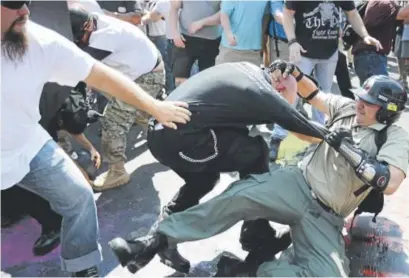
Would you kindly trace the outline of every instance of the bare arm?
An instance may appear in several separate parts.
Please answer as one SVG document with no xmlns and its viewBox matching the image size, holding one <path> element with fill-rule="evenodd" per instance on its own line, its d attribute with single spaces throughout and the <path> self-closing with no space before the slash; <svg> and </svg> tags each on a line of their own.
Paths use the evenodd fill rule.
<svg viewBox="0 0 409 278">
<path fill-rule="evenodd" d="M 299 139 L 303 141 L 305 141 L 313 144 L 317 144 L 321 142 L 323 140 L 318 138 L 317 138 L 293 132 L 290 132 L 294 135 Z"/>
<path fill-rule="evenodd" d="M 229 15 L 226 14 L 222 12 L 220 14 L 220 21 L 224 31 L 226 35 L 231 35 L 232 33 L 231 26 L 230 22 Z"/>
<path fill-rule="evenodd" d="M 356 9 L 350 11 L 346 11 L 347 18 L 353 29 L 361 38 L 368 36 L 368 33 L 363 21 L 361 17 Z"/>
<path fill-rule="evenodd" d="M 221 22 L 220 16 L 221 12 L 220 11 L 210 16 L 209 16 L 205 18 L 201 19 L 201 24 L 202 22 L 203 26 L 210 26 L 219 25 Z"/>
<path fill-rule="evenodd" d="M 181 0 L 173 0 L 170 2 L 169 19 L 170 28 L 172 35 L 173 39 L 174 37 L 179 35 L 178 26 L 178 13 L 182 6 L 182 4 Z"/>
<path fill-rule="evenodd" d="M 88 77 L 84 80 L 88 86 L 92 87 L 107 93 L 148 113 L 152 114 L 154 107 L 155 99 L 146 93 L 136 84 L 126 77 L 115 70 L 99 62 L 97 62 L 93 67 Z"/>
<path fill-rule="evenodd" d="M 394 166 L 390 165 L 389 164 L 390 175 L 390 179 L 388 184 L 383 194 L 390 195 L 396 192 L 403 182 L 405 178 L 405 175 L 402 170 L 401 170 Z"/>
<path fill-rule="evenodd" d="M 142 17 L 142 22 L 146 24 L 147 23 L 152 22 L 156 22 L 163 19 L 163 17 L 160 13 L 156 11 L 151 11 L 153 12 L 148 12 L 144 15 Z"/>
<path fill-rule="evenodd" d="M 92 151 L 90 150 L 95 149 L 91 142 L 89 141 L 83 133 L 82 133 L 78 135 L 70 134 L 82 147 L 89 151 Z"/>
<path fill-rule="evenodd" d="M 175 123 L 185 123 L 190 120 L 191 113 L 184 108 L 188 108 L 187 104 L 180 102 L 164 102 L 157 100 L 152 97 L 130 79 L 113 69 L 98 62 L 96 62 L 88 76 L 84 81 L 92 88 L 105 92 L 139 109 L 148 113 L 165 126 L 176 129 L 177 127 Z"/>
<path fill-rule="evenodd" d="M 289 8 L 284 7 L 283 20 L 283 26 L 287 37 L 289 41 L 296 38 L 295 31 L 294 21 L 294 17 L 295 11 L 293 10 L 287 9 Z"/>
<path fill-rule="evenodd" d="M 328 94 L 319 91 L 317 95 L 311 100 L 308 103 L 310 104 L 315 108 L 329 116 L 330 113 L 329 110 L 327 103 Z M 308 77 L 304 76 L 298 83 L 298 92 L 301 96 L 305 98 L 307 97 L 313 92 L 317 89 L 317 87 L 314 82 L 309 79 Z"/>
</svg>

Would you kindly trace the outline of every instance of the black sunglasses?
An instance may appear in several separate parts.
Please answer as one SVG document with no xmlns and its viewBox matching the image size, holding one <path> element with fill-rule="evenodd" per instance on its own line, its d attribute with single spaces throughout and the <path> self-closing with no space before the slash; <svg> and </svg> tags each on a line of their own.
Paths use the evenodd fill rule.
<svg viewBox="0 0 409 278">
<path fill-rule="evenodd" d="M 0 4 L 5 7 L 9 9 L 15 10 L 19 10 L 20 9 L 25 5 L 28 5 L 32 2 L 30 1 L 1 1 Z"/>
</svg>

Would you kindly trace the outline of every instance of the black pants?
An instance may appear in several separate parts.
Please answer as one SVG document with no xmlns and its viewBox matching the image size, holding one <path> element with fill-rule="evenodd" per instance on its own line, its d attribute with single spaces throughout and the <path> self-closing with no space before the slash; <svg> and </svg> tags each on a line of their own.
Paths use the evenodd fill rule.
<svg viewBox="0 0 409 278">
<path fill-rule="evenodd" d="M 174 170 L 186 182 L 164 209 L 168 213 L 173 213 L 185 210 L 199 203 L 200 199 L 212 190 L 220 177 L 221 172 L 239 171 L 241 179 L 250 174 L 260 174 L 268 171 L 268 147 L 264 140 L 261 136 L 251 137 L 247 128 L 220 128 L 218 129 L 208 129 L 187 133 L 166 129 L 148 131 L 148 143 L 150 150 L 158 161 Z M 251 246 L 261 246 L 267 235 L 275 234 L 273 230 L 268 224 L 267 220 L 246 221 L 241 229 L 247 231 L 245 236 L 241 235 L 240 242 L 246 242 L 244 249 L 250 251 Z M 266 223 L 260 225 L 261 221 Z"/>
<path fill-rule="evenodd" d="M 215 59 L 219 52 L 220 37 L 214 40 L 195 37 L 184 35 L 185 41 L 185 48 L 180 48 L 173 46 L 173 51 L 172 55 L 173 63 L 173 73 L 176 78 L 186 78 L 190 77 L 191 69 L 196 59 L 198 62 L 199 71 L 202 71 L 206 69 L 215 65 Z"/>
<path fill-rule="evenodd" d="M 61 227 L 62 217 L 51 209 L 49 202 L 37 195 L 29 191 L 18 186 L 14 186 L 1 192 L 1 215 L 12 218 L 12 219 L 18 216 L 28 215 L 34 218 L 42 227 L 43 232 L 54 230 L 59 231 Z"/>
<path fill-rule="evenodd" d="M 335 73 L 337 80 L 338 85 L 340 89 L 342 96 L 349 98 L 354 99 L 354 96 L 350 89 L 352 89 L 352 85 L 349 73 L 347 62 L 347 57 L 340 51 L 338 51 L 338 60 Z"/>
</svg>

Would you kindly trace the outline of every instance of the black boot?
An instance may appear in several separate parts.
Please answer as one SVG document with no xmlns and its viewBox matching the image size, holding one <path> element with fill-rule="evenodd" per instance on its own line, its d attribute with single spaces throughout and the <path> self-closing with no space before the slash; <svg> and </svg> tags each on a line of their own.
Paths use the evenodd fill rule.
<svg viewBox="0 0 409 278">
<path fill-rule="evenodd" d="M 243 267 L 235 274 L 238 276 L 248 275 L 251 277 L 255 277 L 259 266 L 265 262 L 274 260 L 276 255 L 280 252 L 286 250 L 290 246 L 292 242 L 290 233 L 290 229 L 281 234 L 276 234 L 276 236 L 266 241 L 266 244 L 254 250 L 250 251 L 245 259 L 244 267 Z M 240 270 L 245 272 L 241 273 L 239 272 Z"/>
<path fill-rule="evenodd" d="M 159 252 L 158 253 L 161 262 L 166 265 L 178 271 L 179 272 L 188 274 L 190 270 L 190 262 L 180 255 L 178 251 L 176 246 L 170 246 L 164 250 Z"/>
<path fill-rule="evenodd" d="M 241 270 L 243 266 L 244 262 L 244 261 L 236 257 L 234 257 L 228 254 L 223 254 L 225 255 L 222 255 L 218 263 L 217 264 L 217 271 L 215 275 L 212 277 L 236 277 L 238 272 L 242 272 Z"/>
<path fill-rule="evenodd" d="M 176 247 L 169 247 L 164 250 L 157 253 L 160 258 L 160 261 L 164 264 L 171 268 L 172 268 L 179 272 L 188 274 L 190 270 L 190 262 L 180 255 Z M 127 268 L 129 272 L 135 274 L 140 268 L 140 264 L 134 261 L 132 261 L 127 264 Z"/>
<path fill-rule="evenodd" d="M 134 266 L 135 264 L 135 273 L 149 263 L 157 253 L 164 250 L 168 247 L 167 240 L 166 236 L 158 233 L 154 233 L 137 239 L 131 240 L 126 240 L 122 238 L 116 238 L 109 242 L 109 246 L 115 254 L 118 259 L 123 267 L 127 266 L 131 261 Z"/>
<path fill-rule="evenodd" d="M 171 246 L 173 247 L 168 246 L 165 250 L 157 252 L 162 263 L 180 272 L 185 273 L 189 273 L 190 265 L 189 261 L 182 257 L 179 253 L 176 246 Z M 173 213 L 166 205 L 162 210 L 162 211 L 158 218 L 155 222 L 150 229 L 149 234 L 154 234 L 156 233 L 160 223 L 162 221 Z M 139 270 L 137 262 L 131 261 L 127 266 L 128 270 L 132 273 L 136 273 Z"/>
<path fill-rule="evenodd" d="M 60 231 L 59 229 L 57 230 L 47 230 L 43 231 L 41 235 L 35 242 L 33 248 L 33 254 L 36 256 L 43 256 L 55 249 L 60 243 Z"/>
<path fill-rule="evenodd" d="M 94 267 L 89 268 L 78 272 L 73 273 L 73 276 L 71 277 L 99 277 L 99 273 L 98 268 L 94 266 Z"/>
</svg>

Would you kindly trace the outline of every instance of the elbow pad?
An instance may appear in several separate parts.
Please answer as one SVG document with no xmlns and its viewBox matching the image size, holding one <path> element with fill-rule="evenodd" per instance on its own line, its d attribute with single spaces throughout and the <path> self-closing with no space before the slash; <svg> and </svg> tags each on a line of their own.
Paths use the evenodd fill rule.
<svg viewBox="0 0 409 278">
<path fill-rule="evenodd" d="M 368 158 L 363 159 L 361 163 L 355 168 L 355 172 L 358 178 L 360 178 L 363 182 L 377 190 L 383 192 L 389 184 L 390 178 L 390 171 L 387 163 L 377 161 L 376 159 L 371 157 L 366 157 Z"/>
</svg>

